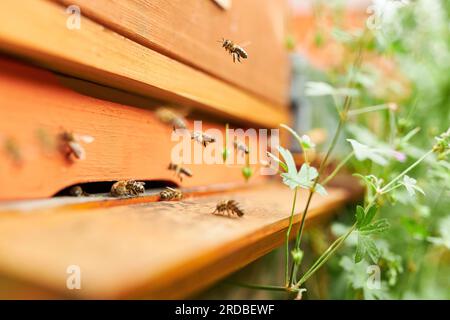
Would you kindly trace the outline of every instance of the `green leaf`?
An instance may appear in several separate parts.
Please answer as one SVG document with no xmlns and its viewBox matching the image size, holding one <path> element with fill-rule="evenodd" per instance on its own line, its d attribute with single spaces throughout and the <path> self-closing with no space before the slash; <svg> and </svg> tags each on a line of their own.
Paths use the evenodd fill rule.
<svg viewBox="0 0 450 320">
<path fill-rule="evenodd" d="M 352 175 L 359 178 L 363 180 L 363 181 L 366 185 L 369 188 L 373 188 L 373 190 L 376 190 L 376 185 L 366 176 L 361 175 L 361 174 L 356 173 L 352 174 Z"/>
<path fill-rule="evenodd" d="M 373 219 L 377 211 L 377 207 L 375 206 L 373 206 L 369 208 L 365 214 L 365 216 L 362 222 L 361 226 L 365 226 L 372 222 Z"/>
<path fill-rule="evenodd" d="M 357 263 L 361 261 L 365 256 L 367 256 L 375 263 L 377 263 L 380 256 L 379 250 L 377 248 L 374 241 L 370 238 L 360 233 L 358 235 L 358 241 L 356 249 L 355 258 L 355 263 Z"/>
<path fill-rule="evenodd" d="M 335 96 L 356 96 L 359 94 L 358 90 L 351 88 L 335 88 L 329 84 L 324 82 L 320 82 L 308 81 L 305 86 L 305 96 L 324 96 L 328 95 Z"/>
<path fill-rule="evenodd" d="M 358 240 L 356 248 L 355 257 L 355 263 L 358 263 L 362 261 L 365 255 L 366 251 L 365 247 L 364 247 L 362 242 L 360 239 L 360 237 L 362 236 L 358 235 Z"/>
<path fill-rule="evenodd" d="M 324 196 L 328 195 L 328 194 L 326 190 L 321 184 L 317 183 L 315 187 L 315 191 L 321 195 Z"/>
<path fill-rule="evenodd" d="M 389 229 L 390 225 L 387 219 L 380 219 L 371 224 L 364 226 L 363 226 L 359 228 L 359 232 L 364 235 L 374 234 L 377 233 L 381 233 Z"/>
<path fill-rule="evenodd" d="M 367 146 L 358 142 L 358 141 L 351 139 L 347 139 L 347 141 L 351 144 L 355 154 L 355 156 L 359 161 L 363 161 L 367 159 L 369 159 L 373 162 L 383 166 L 387 164 L 388 162 L 384 157 L 382 151 L 378 149 Z"/>
<path fill-rule="evenodd" d="M 295 172 L 296 174 L 297 170 L 296 167 L 295 162 L 292 155 L 290 151 L 280 146 L 278 146 L 278 149 L 286 164 L 288 173 L 292 173 Z"/>
<path fill-rule="evenodd" d="M 364 245 L 366 248 L 367 253 L 370 258 L 375 264 L 378 262 L 380 255 L 380 253 L 374 241 L 368 237 L 364 237 L 363 239 Z"/>
<path fill-rule="evenodd" d="M 364 208 L 358 205 L 356 209 L 356 219 L 357 227 L 359 228 L 362 224 L 365 216 L 364 209 Z"/>
<path fill-rule="evenodd" d="M 414 179 L 406 175 L 405 175 L 400 183 L 405 187 L 409 195 L 413 197 L 414 195 L 415 197 L 415 191 L 417 191 L 423 194 L 424 195 L 425 194 L 423 190 L 415 184 L 418 182 Z"/>
<path fill-rule="evenodd" d="M 310 81 L 306 83 L 305 90 L 305 95 L 308 96 L 318 96 L 329 95 L 333 95 L 335 90 L 334 87 L 327 83 L 323 82 L 318 82 Z"/>
<path fill-rule="evenodd" d="M 313 167 L 306 163 L 304 163 L 301 167 L 298 174 L 298 177 L 301 182 L 306 185 L 310 184 L 312 180 L 314 180 L 318 175 L 318 171 Z"/>
</svg>

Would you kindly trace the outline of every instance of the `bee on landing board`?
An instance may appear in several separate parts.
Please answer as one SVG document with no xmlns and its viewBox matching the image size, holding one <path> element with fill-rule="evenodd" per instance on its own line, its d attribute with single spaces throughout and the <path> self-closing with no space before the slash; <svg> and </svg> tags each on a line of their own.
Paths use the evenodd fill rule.
<svg viewBox="0 0 450 320">
<path fill-rule="evenodd" d="M 181 167 L 180 165 L 172 163 L 170 163 L 168 167 L 169 170 L 171 170 L 175 171 L 175 175 L 180 179 L 181 183 L 183 179 L 183 175 L 190 177 L 192 177 L 192 173 L 189 169 Z"/>
<path fill-rule="evenodd" d="M 122 180 L 124 181 L 119 181 L 113 184 L 111 188 L 110 194 L 115 197 L 132 196 L 138 196 L 139 194 L 143 194 L 145 191 L 145 186 L 144 188 L 145 183 L 133 180 Z"/>
<path fill-rule="evenodd" d="M 226 212 L 230 217 L 230 214 L 235 214 L 239 217 L 243 217 L 244 213 L 239 207 L 239 204 L 234 200 L 225 200 L 220 202 L 219 202 L 216 207 L 216 208 L 212 214 L 216 214 L 216 212 L 219 214 L 223 214 Z"/>
<path fill-rule="evenodd" d="M 88 144 L 94 142 L 94 137 L 87 135 L 81 135 L 71 132 L 65 131 L 60 136 L 63 143 L 64 151 L 67 151 L 67 156 L 73 155 L 76 158 L 83 161 L 86 157 L 86 153 L 81 143 L 82 142 Z"/>
<path fill-rule="evenodd" d="M 216 140 L 215 138 L 199 131 L 193 131 L 191 134 L 191 139 L 196 141 L 201 144 L 205 147 L 210 143 L 214 143 Z"/>
<path fill-rule="evenodd" d="M 179 190 L 168 187 L 166 187 L 166 189 L 160 192 L 160 200 L 165 201 L 177 200 L 181 200 L 183 197 L 183 193 Z"/>
<path fill-rule="evenodd" d="M 233 61 L 234 62 L 239 61 L 237 62 L 241 62 L 240 58 L 244 59 L 248 59 L 248 55 L 246 51 L 240 46 L 236 44 L 232 41 L 227 39 L 222 39 L 220 42 L 222 43 L 222 47 L 228 52 L 232 55 Z"/>
</svg>

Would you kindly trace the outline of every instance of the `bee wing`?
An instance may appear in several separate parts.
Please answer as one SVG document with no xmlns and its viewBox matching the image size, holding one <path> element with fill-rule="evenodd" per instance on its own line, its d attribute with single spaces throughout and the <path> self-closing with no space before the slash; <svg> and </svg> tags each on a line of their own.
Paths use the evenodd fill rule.
<svg viewBox="0 0 450 320">
<path fill-rule="evenodd" d="M 189 107 L 180 107 L 179 110 L 179 116 L 185 118 L 183 117 L 187 117 L 191 112 L 191 108 Z"/>
<path fill-rule="evenodd" d="M 93 139 L 95 138 L 89 135 L 80 135 L 76 134 L 75 137 L 76 139 L 85 143 L 88 144 L 92 143 L 95 139 Z"/>
<path fill-rule="evenodd" d="M 77 159 L 82 160 L 86 159 L 86 155 L 85 151 L 81 145 L 77 142 L 70 141 L 68 144 L 71 150 Z"/>
</svg>

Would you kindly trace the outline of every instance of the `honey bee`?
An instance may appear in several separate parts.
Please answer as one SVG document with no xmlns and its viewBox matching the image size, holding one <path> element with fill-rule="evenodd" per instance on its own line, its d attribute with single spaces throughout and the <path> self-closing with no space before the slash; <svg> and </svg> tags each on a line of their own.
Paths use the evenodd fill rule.
<svg viewBox="0 0 450 320">
<path fill-rule="evenodd" d="M 22 158 L 22 153 L 17 142 L 17 141 L 12 138 L 7 138 L 4 142 L 4 146 L 5 150 L 9 155 L 14 162 L 19 165 L 22 164 L 23 156 Z"/>
<path fill-rule="evenodd" d="M 89 196 L 89 194 L 84 191 L 81 186 L 74 186 L 70 188 L 69 193 L 70 195 L 74 197 Z"/>
<path fill-rule="evenodd" d="M 71 132 L 65 131 L 60 136 L 62 141 L 64 145 L 63 144 L 64 149 L 68 149 L 67 155 L 69 156 L 73 154 L 76 159 L 83 160 L 86 158 L 86 153 L 81 143 L 82 142 L 88 144 L 94 142 L 94 137 L 87 135 L 81 135 Z"/>
<path fill-rule="evenodd" d="M 183 175 L 190 177 L 192 177 L 192 173 L 189 169 L 181 167 L 180 165 L 176 164 L 170 163 L 168 167 L 169 170 L 174 170 L 176 175 L 180 180 L 182 183 Z"/>
<path fill-rule="evenodd" d="M 173 128 L 173 130 L 180 129 L 187 129 L 187 126 L 184 117 L 172 110 L 168 108 L 161 108 L 157 109 L 155 113 L 159 120 L 165 123 L 171 124 Z"/>
<path fill-rule="evenodd" d="M 238 217 L 242 217 L 245 213 L 239 208 L 238 203 L 234 200 L 225 200 L 220 202 L 219 202 L 216 207 L 216 208 L 212 214 L 216 214 L 216 212 L 220 214 L 224 214 L 226 211 L 229 217 L 230 215 L 231 214 L 236 214 Z"/>
<path fill-rule="evenodd" d="M 249 152 L 249 148 L 243 143 L 239 141 L 235 138 L 234 142 L 234 146 L 238 152 L 240 151 L 246 154 L 250 153 Z"/>
<path fill-rule="evenodd" d="M 119 181 L 113 184 L 111 188 L 110 194 L 115 197 L 128 196 L 137 196 L 145 192 L 145 186 L 144 188 L 145 183 L 133 180 L 122 180 L 124 181 Z"/>
<path fill-rule="evenodd" d="M 248 55 L 246 51 L 240 46 L 236 44 L 232 41 L 227 39 L 222 39 L 221 43 L 223 48 L 232 55 L 233 60 L 234 64 L 236 61 L 241 62 L 240 58 L 247 59 Z"/>
<path fill-rule="evenodd" d="M 166 189 L 160 192 L 160 200 L 165 201 L 177 200 L 181 200 L 183 197 L 183 193 L 179 190 L 168 187 L 166 187 Z"/>
<path fill-rule="evenodd" d="M 196 141 L 201 144 L 205 147 L 210 143 L 212 143 L 216 141 L 217 140 L 213 137 L 199 131 L 193 131 L 191 134 L 191 139 Z"/>
</svg>

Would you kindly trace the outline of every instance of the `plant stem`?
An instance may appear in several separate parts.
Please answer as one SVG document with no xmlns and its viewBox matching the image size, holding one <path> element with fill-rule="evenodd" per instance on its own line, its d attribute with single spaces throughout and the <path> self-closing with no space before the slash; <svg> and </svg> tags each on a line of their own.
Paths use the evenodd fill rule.
<svg viewBox="0 0 450 320">
<path fill-rule="evenodd" d="M 282 291 L 286 292 L 289 291 L 288 288 L 280 286 L 264 285 L 250 284 L 240 283 L 228 282 L 228 284 L 236 285 L 242 287 L 259 290 L 276 291 Z"/>
<path fill-rule="evenodd" d="M 297 288 L 299 287 L 311 277 L 334 253 L 345 241 L 355 229 L 356 228 L 356 224 L 354 224 L 345 234 L 337 239 L 333 243 L 317 260 L 310 268 L 295 285 L 294 287 Z"/>
<path fill-rule="evenodd" d="M 299 229 L 297 233 L 295 244 L 295 250 L 300 250 L 300 246 L 304 228 L 305 224 L 306 216 L 308 212 L 312 197 L 314 193 L 315 188 L 326 166 L 328 160 L 337 143 L 339 136 L 344 124 L 347 120 L 348 112 L 351 106 L 352 98 L 350 95 L 347 95 L 344 100 L 342 111 L 340 114 L 338 125 L 330 145 L 324 157 L 321 162 L 319 167 L 318 174 L 309 192 L 308 198 L 302 215 L 301 224 Z M 297 263 L 294 261 L 292 264 L 289 283 L 289 286 L 292 286 L 294 277 L 297 267 Z M 360 65 L 362 58 L 362 48 L 360 47 L 356 58 L 354 64 L 353 69 L 358 68 Z M 348 87 L 351 88 L 354 86 L 353 79 Z"/>
<path fill-rule="evenodd" d="M 295 211 L 296 201 L 298 190 L 296 187 L 294 190 L 294 196 L 291 213 L 289 221 L 289 224 L 288 229 L 286 234 L 285 255 L 285 282 L 286 286 L 288 286 L 289 272 L 289 255 L 290 257 L 289 248 L 289 241 L 293 223 L 293 219 Z"/>
<path fill-rule="evenodd" d="M 302 151 L 302 153 L 304 158 L 304 162 L 307 164 L 309 164 L 307 154 L 302 142 L 302 138 L 292 129 L 288 126 L 284 124 L 280 124 L 280 128 L 281 127 L 285 129 L 291 133 L 297 141 Z"/>
<path fill-rule="evenodd" d="M 380 194 L 382 194 L 386 192 L 394 183 L 400 179 L 424 160 L 427 157 L 434 152 L 432 151 L 434 150 L 429 150 L 428 152 L 423 155 L 415 162 L 402 172 L 396 177 L 392 180 L 379 191 Z"/>
<path fill-rule="evenodd" d="M 325 167 L 325 165 L 330 155 L 337 143 L 340 132 L 342 129 L 345 117 L 341 116 L 336 130 L 334 136 L 325 156 L 322 160 L 318 171 L 318 175 L 314 181 L 312 186 L 310 189 L 306 204 L 302 214 L 301 224 L 296 236 L 295 247 L 296 250 L 299 250 L 306 218 L 309 208 L 314 192 L 315 186 L 316 186 Z M 295 262 L 292 264 L 290 276 L 289 285 L 290 287 L 293 283 L 294 274 L 296 270 L 296 266 Z M 350 104 L 351 98 L 350 96 L 346 96 L 344 106 L 345 104 L 344 113 L 346 110 Z"/>
<path fill-rule="evenodd" d="M 332 180 L 340 170 L 354 155 L 354 151 L 353 151 L 348 155 L 340 162 L 329 176 L 320 183 L 324 186 L 328 183 L 328 182 Z"/>
<path fill-rule="evenodd" d="M 396 185 L 390 188 L 389 189 L 384 191 L 384 193 L 388 193 L 400 187 L 401 186 L 403 185 L 399 184 L 397 185 Z"/>
<path fill-rule="evenodd" d="M 349 110 L 348 115 L 348 116 L 352 116 L 359 115 L 367 113 L 372 112 L 383 110 L 385 110 L 389 108 L 388 104 L 381 104 L 379 105 L 371 106 L 353 110 Z"/>
</svg>

